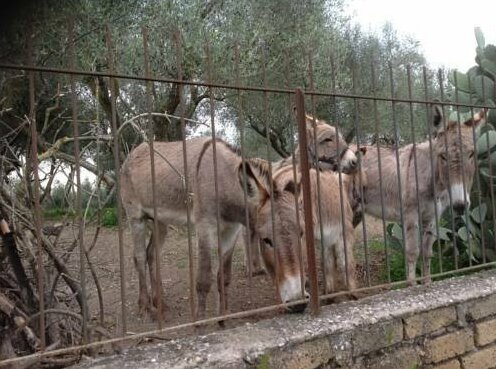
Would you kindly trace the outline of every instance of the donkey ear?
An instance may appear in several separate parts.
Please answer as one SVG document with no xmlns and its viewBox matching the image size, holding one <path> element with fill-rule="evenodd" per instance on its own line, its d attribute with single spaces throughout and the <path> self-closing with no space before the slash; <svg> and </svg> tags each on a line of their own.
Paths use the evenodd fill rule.
<svg viewBox="0 0 496 369">
<path fill-rule="evenodd" d="M 471 118 L 464 122 L 464 126 L 465 125 L 469 127 L 476 127 L 480 125 L 481 124 L 485 123 L 488 115 L 488 109 L 484 108 L 476 114 Z"/>
<path fill-rule="evenodd" d="M 259 203 L 265 197 L 269 196 L 269 193 L 264 185 L 266 181 L 260 177 L 265 175 L 265 171 L 256 170 L 255 165 L 245 161 L 240 163 L 238 167 L 238 180 L 244 192 L 246 182 L 246 192 L 249 199 L 255 203 Z M 246 172 L 246 176 L 245 178 L 244 172 Z"/>
<path fill-rule="evenodd" d="M 307 129 L 313 131 L 314 123 L 316 124 L 314 125 L 318 125 L 319 123 L 318 119 L 309 114 L 305 114 L 306 124 Z"/>
<path fill-rule="evenodd" d="M 439 131 L 443 129 L 443 127 L 442 123 L 444 118 L 443 113 L 442 107 L 438 105 L 434 105 L 433 108 L 433 121 L 432 123 L 434 127 L 437 131 Z"/>
</svg>

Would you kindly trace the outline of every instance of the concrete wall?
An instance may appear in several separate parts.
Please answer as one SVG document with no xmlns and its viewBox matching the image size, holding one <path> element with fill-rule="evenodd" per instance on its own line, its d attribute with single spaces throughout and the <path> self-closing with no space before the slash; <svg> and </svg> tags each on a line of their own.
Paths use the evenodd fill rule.
<svg viewBox="0 0 496 369">
<path fill-rule="evenodd" d="M 94 360 L 80 364 L 80 368 L 286 368 L 341 368 L 360 369 L 365 368 L 398 369 L 480 369 L 496 367 L 496 271 L 487 271 L 473 275 L 436 282 L 429 286 L 422 286 L 389 292 L 357 301 L 324 307 L 320 316 L 313 318 L 310 314 L 288 315 L 211 334 L 131 349 L 120 355 Z"/>
</svg>

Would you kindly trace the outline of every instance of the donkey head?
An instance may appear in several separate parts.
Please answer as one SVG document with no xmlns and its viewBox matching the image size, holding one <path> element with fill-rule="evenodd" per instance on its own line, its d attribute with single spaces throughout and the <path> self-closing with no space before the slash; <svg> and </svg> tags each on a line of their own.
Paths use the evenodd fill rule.
<svg viewBox="0 0 496 369">
<path fill-rule="evenodd" d="M 293 182 L 286 184 L 283 188 L 279 188 L 276 182 L 269 175 L 267 166 L 260 160 L 246 162 L 246 180 L 249 211 L 252 221 L 250 225 L 251 237 L 252 242 L 260 242 L 260 250 L 265 267 L 275 283 L 282 303 L 286 303 L 310 297 L 301 284 L 301 275 L 298 240 L 302 238 L 303 232 L 303 225 L 297 223 L 296 216 L 295 195 L 299 190 L 299 185 Z M 302 312 L 306 306 L 306 302 L 287 308 L 292 312 Z M 240 184 L 244 188 L 244 175 L 243 164 L 240 164 L 238 172 Z M 271 200 L 271 184 L 272 182 L 273 196 Z M 298 218 L 303 220 L 303 215 Z"/>
<path fill-rule="evenodd" d="M 328 170 L 337 171 L 340 166 L 342 172 L 349 173 L 355 171 L 357 167 L 358 161 L 356 155 L 349 149 L 347 144 L 340 132 L 334 127 L 322 120 L 317 119 L 307 113 L 306 118 L 306 123 L 310 161 L 315 166 L 322 170 Z"/>
<path fill-rule="evenodd" d="M 355 227 L 361 222 L 363 218 L 362 199 L 362 194 L 367 186 L 367 177 L 365 171 L 361 170 L 360 174 L 360 164 L 359 164 L 356 172 L 348 175 L 344 175 L 344 185 L 347 190 L 347 194 L 351 208 L 353 212 L 353 227 Z M 355 153 L 360 163 L 361 158 L 366 155 L 367 147 L 361 147 L 358 149 L 355 145 L 351 145 L 352 149 L 356 149 Z"/>
<path fill-rule="evenodd" d="M 475 153 L 473 129 L 486 121 L 487 113 L 487 109 L 483 109 L 469 119 L 461 123 L 453 121 L 444 121 L 442 109 L 438 106 L 434 106 L 433 124 L 436 130 L 436 137 L 433 148 L 437 167 L 436 184 L 441 191 L 448 190 L 451 192 L 451 197 L 453 210 L 460 214 L 464 212 L 466 207 L 470 207 L 470 191 L 473 183 L 473 179 L 475 172 Z"/>
</svg>

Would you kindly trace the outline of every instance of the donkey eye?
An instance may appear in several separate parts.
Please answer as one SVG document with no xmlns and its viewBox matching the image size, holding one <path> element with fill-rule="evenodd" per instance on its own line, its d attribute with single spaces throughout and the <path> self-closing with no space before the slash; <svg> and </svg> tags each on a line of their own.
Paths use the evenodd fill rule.
<svg viewBox="0 0 496 369">
<path fill-rule="evenodd" d="M 475 153 L 475 151 L 471 151 L 469 154 L 469 158 L 473 158 Z"/>
<path fill-rule="evenodd" d="M 263 241 L 266 245 L 272 248 L 273 246 L 271 239 L 267 238 L 264 238 Z"/>
<path fill-rule="evenodd" d="M 446 161 L 447 159 L 446 154 L 445 153 L 442 153 L 438 155 L 440 156 L 442 160 Z"/>
<path fill-rule="evenodd" d="M 322 141 L 325 142 L 333 142 L 333 137 L 329 137 L 327 138 L 326 138 Z"/>
</svg>

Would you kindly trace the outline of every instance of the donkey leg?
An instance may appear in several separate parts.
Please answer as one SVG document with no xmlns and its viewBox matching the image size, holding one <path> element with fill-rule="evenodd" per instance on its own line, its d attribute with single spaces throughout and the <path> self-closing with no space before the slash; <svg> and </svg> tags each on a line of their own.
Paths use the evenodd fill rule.
<svg viewBox="0 0 496 369">
<path fill-rule="evenodd" d="M 197 319 L 204 319 L 206 310 L 206 300 L 211 287 L 212 277 L 211 252 L 211 248 L 213 237 L 211 229 L 216 225 L 200 224 L 197 221 L 198 255 L 198 268 L 196 285 L 197 297 Z"/>
<path fill-rule="evenodd" d="M 345 246 L 341 235 L 333 246 L 334 254 L 335 269 L 336 289 L 338 291 L 347 290 L 347 283 L 346 272 L 347 268 L 345 256 Z"/>
<path fill-rule="evenodd" d="M 152 232 L 147 249 L 147 260 L 149 268 L 152 300 L 152 304 L 155 309 L 157 309 L 156 313 L 164 319 L 165 318 L 166 302 L 161 276 L 157 276 L 157 262 L 160 262 L 160 256 L 163 243 L 167 234 L 167 225 L 165 224 L 159 223 L 157 228 L 158 234 L 156 235 Z M 154 237 L 156 237 L 156 245 L 158 249 L 159 260 L 157 261 L 155 257 L 155 248 Z"/>
<path fill-rule="evenodd" d="M 346 239 L 346 244 L 343 243 L 344 249 L 346 254 L 346 258 L 345 262 L 346 266 L 346 272 L 348 277 L 347 284 L 348 290 L 352 291 L 356 289 L 355 268 L 355 262 L 354 258 L 353 249 L 354 242 L 353 227 L 351 230 L 347 232 Z"/>
<path fill-rule="evenodd" d="M 232 258 L 234 247 L 240 231 L 240 226 L 236 224 L 228 225 L 223 231 L 221 235 L 221 261 L 222 269 L 219 264 L 217 275 L 217 284 L 219 296 L 219 303 L 218 307 L 219 315 L 227 311 L 228 305 L 228 293 L 227 289 L 231 282 L 232 274 Z M 222 288 L 221 279 L 221 270 L 223 273 L 223 283 L 224 287 Z M 222 296 L 222 291 L 225 293 Z"/>
<path fill-rule="evenodd" d="M 423 261 L 424 268 L 423 283 L 428 284 L 431 282 L 431 260 L 433 256 L 433 245 L 436 240 L 435 223 L 431 222 L 424 230 L 422 241 Z"/>
<path fill-rule="evenodd" d="M 146 229 L 145 222 L 143 219 L 134 218 L 129 220 L 134 246 L 134 262 L 138 275 L 139 289 L 138 306 L 140 315 L 144 315 L 150 310 L 150 299 L 147 288 L 146 279 L 146 246 L 145 233 Z"/>
<path fill-rule="evenodd" d="M 411 218 L 417 216 L 416 212 L 415 214 L 411 215 L 407 215 L 405 225 L 405 250 L 407 262 L 407 285 L 412 286 L 416 284 L 415 277 L 416 279 L 416 263 L 418 259 L 419 253 L 418 235 L 419 229 L 418 222 Z"/>
<path fill-rule="evenodd" d="M 324 290 L 325 294 L 329 294 L 335 292 L 335 279 L 336 275 L 334 255 L 333 249 L 335 245 L 331 245 L 329 241 L 325 241 L 321 243 L 323 257 L 322 261 L 323 269 L 325 273 L 325 281 Z"/>
</svg>

